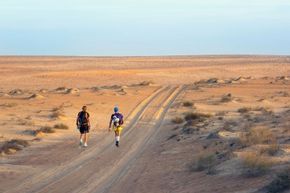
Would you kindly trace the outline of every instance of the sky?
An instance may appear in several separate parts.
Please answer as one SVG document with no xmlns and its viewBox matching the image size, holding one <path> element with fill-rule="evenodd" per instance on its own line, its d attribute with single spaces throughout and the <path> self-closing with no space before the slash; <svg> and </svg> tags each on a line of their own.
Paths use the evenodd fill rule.
<svg viewBox="0 0 290 193">
<path fill-rule="evenodd" d="M 132 56 L 155 55 L 187 55 L 232 54 L 290 55 L 290 0 L 142 0 L 36 0 L 0 0 L 0 55 L 59 55 L 82 56 Z"/>
</svg>

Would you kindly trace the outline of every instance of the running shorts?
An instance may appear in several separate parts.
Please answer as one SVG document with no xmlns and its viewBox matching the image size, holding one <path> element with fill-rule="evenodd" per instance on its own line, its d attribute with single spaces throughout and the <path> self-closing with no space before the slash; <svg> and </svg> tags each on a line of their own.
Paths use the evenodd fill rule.
<svg viewBox="0 0 290 193">
<path fill-rule="evenodd" d="M 120 134 L 123 129 L 121 126 L 116 126 L 118 127 L 115 127 L 114 131 L 119 133 Z"/>
</svg>

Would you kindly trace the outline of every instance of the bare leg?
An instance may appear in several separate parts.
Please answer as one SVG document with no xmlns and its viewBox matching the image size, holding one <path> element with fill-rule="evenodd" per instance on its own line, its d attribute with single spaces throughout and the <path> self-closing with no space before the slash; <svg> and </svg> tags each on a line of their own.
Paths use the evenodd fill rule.
<svg viewBox="0 0 290 193">
<path fill-rule="evenodd" d="M 80 141 L 82 141 L 83 135 L 84 134 L 80 134 Z"/>
<path fill-rule="evenodd" d="M 82 146 L 83 144 L 83 134 L 80 134 L 80 141 L 79 145 Z"/>
<path fill-rule="evenodd" d="M 116 146 L 118 147 L 119 146 L 120 136 L 118 131 L 115 131 L 115 136 Z"/>
<path fill-rule="evenodd" d="M 87 143 L 88 137 L 88 133 L 85 133 L 84 136 L 84 143 Z"/>
</svg>

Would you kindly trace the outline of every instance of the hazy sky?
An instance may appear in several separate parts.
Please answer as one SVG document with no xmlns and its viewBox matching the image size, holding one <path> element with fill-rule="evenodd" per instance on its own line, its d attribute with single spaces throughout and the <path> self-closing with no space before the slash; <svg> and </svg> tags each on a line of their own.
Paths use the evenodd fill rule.
<svg viewBox="0 0 290 193">
<path fill-rule="evenodd" d="M 290 54 L 290 0 L 10 0 L 0 0 L 0 55 L 127 55 L 169 55 L 192 54 Z"/>
</svg>

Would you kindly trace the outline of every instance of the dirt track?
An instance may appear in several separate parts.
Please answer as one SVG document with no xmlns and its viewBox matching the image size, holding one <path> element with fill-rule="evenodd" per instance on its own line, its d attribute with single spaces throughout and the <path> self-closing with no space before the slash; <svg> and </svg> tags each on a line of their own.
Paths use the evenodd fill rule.
<svg viewBox="0 0 290 193">
<path fill-rule="evenodd" d="M 55 193 L 59 192 L 63 193 L 82 192 L 110 192 L 111 186 L 123 176 L 134 163 L 138 157 L 154 137 L 162 123 L 165 114 L 168 109 L 177 96 L 183 89 L 182 87 L 162 87 L 146 99 L 140 103 L 127 119 L 123 135 L 121 139 L 121 148 L 114 147 L 112 135 L 108 135 L 97 142 L 95 142 L 87 149 L 82 151 L 80 155 L 71 159 L 65 164 L 45 170 L 41 173 L 31 177 L 21 183 L 5 193 L 28 192 L 51 192 Z M 72 142 L 68 142 L 68 144 L 61 146 L 62 148 L 56 149 L 57 153 L 55 151 L 51 156 L 46 158 L 48 161 L 53 159 L 53 154 L 58 155 L 69 151 L 73 155 L 75 151 L 80 151 Z M 44 159 L 42 156 L 38 159 Z"/>
</svg>

